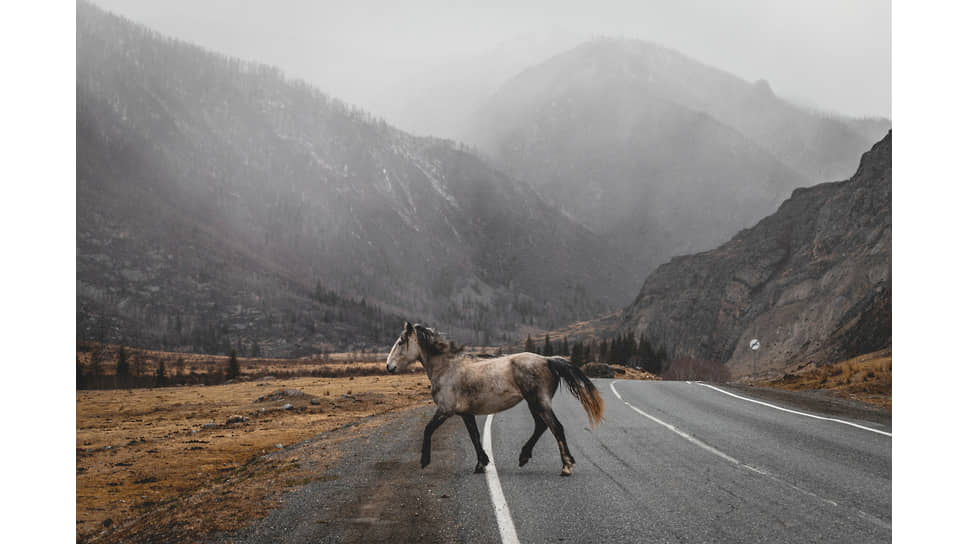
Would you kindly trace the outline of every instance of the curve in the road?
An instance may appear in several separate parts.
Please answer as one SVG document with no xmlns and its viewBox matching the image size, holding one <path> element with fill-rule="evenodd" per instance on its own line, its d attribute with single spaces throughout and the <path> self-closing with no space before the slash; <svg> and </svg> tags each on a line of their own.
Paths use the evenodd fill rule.
<svg viewBox="0 0 968 544">
<path fill-rule="evenodd" d="M 632 410 L 664 427 L 697 446 L 738 466 L 770 479 L 791 489 L 835 507 L 840 507 L 837 502 L 819 495 L 794 484 L 786 481 L 767 471 L 744 463 L 698 439 L 680 430 L 673 425 L 645 412 L 622 398 L 615 387 L 616 380 L 610 383 L 610 389 L 617 398 Z M 696 382 L 690 382 L 705 386 L 725 394 L 751 402 L 767 406 L 783 411 L 811 417 L 822 420 L 845 424 L 884 435 L 890 436 L 892 434 L 844 421 L 800 412 L 739 396 L 715 387 Z M 860 517 L 880 527 L 890 530 L 891 524 L 861 510 L 854 508 L 855 513 Z"/>
<path fill-rule="evenodd" d="M 847 421 L 834 418 L 826 417 L 790 409 L 778 406 L 758 400 L 747 398 L 701 382 L 686 382 L 693 383 L 706 387 L 727 395 L 749 402 L 769 407 L 778 410 L 820 420 L 828 421 L 846 425 L 872 432 L 887 436 L 892 438 L 892 433 L 872 428 Z"/>
</svg>

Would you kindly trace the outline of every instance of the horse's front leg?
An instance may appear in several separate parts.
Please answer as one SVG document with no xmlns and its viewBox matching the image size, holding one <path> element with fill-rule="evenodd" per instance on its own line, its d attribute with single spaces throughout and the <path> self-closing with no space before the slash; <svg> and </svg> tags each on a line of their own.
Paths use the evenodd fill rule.
<svg viewBox="0 0 968 544">
<path fill-rule="evenodd" d="M 483 473 L 489 462 L 489 459 L 482 446 L 479 431 L 476 422 L 475 416 L 471 414 L 462 414 L 462 418 L 468 431 L 477 456 L 477 463 L 474 473 Z"/>
<path fill-rule="evenodd" d="M 425 427 L 422 447 L 421 464 L 421 468 L 425 468 L 430 463 L 431 453 L 431 437 L 433 433 L 445 420 L 449 418 L 451 414 L 443 411 L 438 408 L 431 420 Z"/>
</svg>

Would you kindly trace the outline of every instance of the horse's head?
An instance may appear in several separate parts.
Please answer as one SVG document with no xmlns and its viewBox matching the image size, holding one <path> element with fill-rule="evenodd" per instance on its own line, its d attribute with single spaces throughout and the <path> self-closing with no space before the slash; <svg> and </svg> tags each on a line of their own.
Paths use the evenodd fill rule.
<svg viewBox="0 0 968 544">
<path fill-rule="evenodd" d="M 420 359 L 421 355 L 416 328 L 410 323 L 406 321 L 404 330 L 396 341 L 387 359 L 386 365 L 388 373 L 395 373 L 398 369 L 402 372 L 413 362 Z"/>
</svg>

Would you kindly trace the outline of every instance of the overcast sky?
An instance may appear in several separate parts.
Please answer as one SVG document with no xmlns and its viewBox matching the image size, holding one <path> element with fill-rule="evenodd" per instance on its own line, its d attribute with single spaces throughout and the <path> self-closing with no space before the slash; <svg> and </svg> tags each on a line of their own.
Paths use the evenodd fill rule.
<svg viewBox="0 0 968 544">
<path fill-rule="evenodd" d="M 526 57 L 522 48 L 532 43 L 531 55 L 573 45 L 589 36 L 605 35 L 654 41 L 748 80 L 767 79 L 777 94 L 810 107 L 855 116 L 891 116 L 891 3 L 887 0 L 812 0 L 808 2 L 769 0 L 572 1 L 568 0 L 394 1 L 366 0 L 340 1 L 285 0 L 266 1 L 218 0 L 95 0 L 96 4 L 167 34 L 234 56 L 279 66 L 290 75 L 308 80 L 334 96 L 376 111 L 392 101 L 395 93 L 414 91 L 396 87 L 433 68 L 480 57 L 499 48 Z"/>
</svg>

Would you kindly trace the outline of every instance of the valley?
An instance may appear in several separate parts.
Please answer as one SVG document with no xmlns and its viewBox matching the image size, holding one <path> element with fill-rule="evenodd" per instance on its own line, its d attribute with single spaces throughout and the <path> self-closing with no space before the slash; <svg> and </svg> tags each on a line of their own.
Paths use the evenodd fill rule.
<svg viewBox="0 0 968 544">
<path fill-rule="evenodd" d="M 428 77 L 345 97 L 274 66 L 207 49 L 81 0 L 76 5 L 75 441 L 76 537 L 77 542 L 494 542 L 541 541 L 621 542 L 882 541 L 891 539 L 893 215 L 892 120 L 821 111 L 776 93 L 766 79 L 744 78 L 658 43 L 626 37 L 560 38 L 509 57 L 499 49 L 465 62 L 434 54 L 415 63 Z M 453 394 L 502 383 L 499 393 L 529 400 L 498 414 L 478 414 L 479 436 L 451 416 L 433 438 L 433 465 L 420 467 L 421 438 L 435 408 L 422 362 L 461 352 L 484 359 L 525 351 L 561 359 L 525 373 L 510 363 Z M 599 393 L 605 420 L 593 426 L 567 391 L 577 383 Z M 318 49 L 302 52 L 311 60 L 337 58 L 340 19 L 325 20 Z M 401 329 L 406 321 L 418 344 L 408 373 L 388 375 L 388 350 L 415 349 Z M 579 464 L 571 478 L 559 477 L 559 431 L 566 433 Z M 410 133 L 352 102 L 382 96 Z M 545 399 L 532 389 L 550 370 L 570 375 Z M 548 428 L 530 464 L 515 457 L 530 432 L 535 440 Z M 527 412 L 530 402 L 552 404 L 561 421 Z M 491 449 L 486 470 L 479 449 Z M 475 457 L 486 474 L 472 473 Z"/>
</svg>

